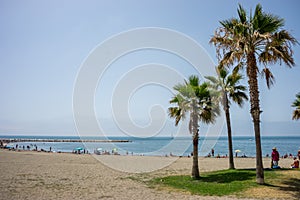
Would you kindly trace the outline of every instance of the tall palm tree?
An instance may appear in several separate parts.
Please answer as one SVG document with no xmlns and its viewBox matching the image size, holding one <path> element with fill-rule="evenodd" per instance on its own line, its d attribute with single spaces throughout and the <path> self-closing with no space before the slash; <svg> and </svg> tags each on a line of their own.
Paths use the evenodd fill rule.
<svg viewBox="0 0 300 200">
<path fill-rule="evenodd" d="M 299 92 L 296 96 L 296 98 L 292 105 L 292 107 L 295 107 L 295 110 L 293 111 L 293 115 L 292 119 L 295 120 L 296 120 L 300 119 L 300 94 Z"/>
<path fill-rule="evenodd" d="M 220 94 L 220 101 L 223 107 L 224 112 L 225 112 L 227 128 L 228 136 L 228 140 L 229 162 L 229 169 L 234 169 L 233 149 L 232 140 L 232 134 L 230 116 L 230 99 L 241 107 L 243 106 L 244 100 L 248 100 L 248 98 L 244 91 L 247 90 L 245 86 L 239 84 L 240 81 L 243 77 L 239 74 L 237 70 L 234 70 L 231 75 L 226 69 L 225 69 L 221 67 L 217 67 L 216 69 L 218 77 L 208 76 L 204 78 L 208 79 L 212 84 L 212 87 L 217 90 Z"/>
<path fill-rule="evenodd" d="M 175 125 L 177 126 L 182 119 L 183 121 L 188 113 L 189 115 L 189 131 L 193 137 L 193 158 L 192 177 L 195 179 L 199 179 L 200 177 L 198 161 L 198 152 L 199 130 L 199 122 L 203 122 L 207 124 L 213 123 L 215 119 L 219 114 L 219 109 L 218 104 L 212 96 L 207 83 L 199 84 L 199 78 L 196 76 L 190 76 L 187 82 L 186 80 L 184 84 L 179 84 L 174 87 L 174 90 L 178 93 L 171 99 L 170 103 L 175 105 L 169 108 L 169 115 L 171 118 L 175 118 Z"/>
<path fill-rule="evenodd" d="M 248 79 L 250 99 L 251 108 L 250 111 L 254 125 L 255 138 L 256 144 L 256 181 L 260 184 L 264 184 L 264 173 L 263 169 L 261 145 L 260 126 L 260 115 L 262 111 L 260 110 L 258 82 L 257 78 L 259 71 L 265 76 L 268 88 L 273 83 L 274 77 L 267 65 L 269 64 L 282 63 L 282 61 L 289 67 L 295 66 L 293 55 L 292 46 L 298 43 L 296 39 L 287 31 L 283 29 L 284 23 L 284 19 L 268 13 L 263 12 L 260 4 L 258 4 L 253 14 L 248 15 L 243 7 L 240 4 L 237 11 L 239 17 L 226 20 L 220 22 L 221 27 L 216 30 L 215 35 L 211 38 L 210 42 L 216 46 L 217 54 L 220 61 L 221 65 L 232 65 L 238 62 L 242 68 L 246 65 L 246 71 Z M 264 66 L 262 70 L 258 67 L 258 62 Z"/>
</svg>

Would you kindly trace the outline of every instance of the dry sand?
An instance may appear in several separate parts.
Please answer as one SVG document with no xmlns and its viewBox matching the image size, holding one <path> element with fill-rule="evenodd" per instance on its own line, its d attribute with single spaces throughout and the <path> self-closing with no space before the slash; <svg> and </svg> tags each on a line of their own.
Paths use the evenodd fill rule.
<svg viewBox="0 0 300 200">
<path fill-rule="evenodd" d="M 181 193 L 173 191 L 161 190 L 150 188 L 142 182 L 133 179 L 141 177 L 144 179 L 160 176 L 179 174 L 191 174 L 192 158 L 155 157 L 145 156 L 97 156 L 98 159 L 90 155 L 80 155 L 64 153 L 43 153 L 27 151 L 19 152 L 0 150 L 0 199 L 67 199 L 73 200 L 80 199 L 160 199 L 164 200 L 169 199 L 235 199 L 231 197 L 216 197 L 200 196 Z M 228 168 L 228 159 L 222 158 L 199 158 L 200 172 L 224 169 Z M 237 158 L 235 161 L 236 168 L 255 168 L 255 158 Z M 283 167 L 288 167 L 292 161 L 291 159 L 282 159 L 279 164 Z M 264 166 L 269 168 L 270 159 L 264 159 Z M 150 173 L 131 173 L 134 172 L 144 172 L 151 171 Z M 152 172 L 157 168 L 161 169 Z"/>
</svg>

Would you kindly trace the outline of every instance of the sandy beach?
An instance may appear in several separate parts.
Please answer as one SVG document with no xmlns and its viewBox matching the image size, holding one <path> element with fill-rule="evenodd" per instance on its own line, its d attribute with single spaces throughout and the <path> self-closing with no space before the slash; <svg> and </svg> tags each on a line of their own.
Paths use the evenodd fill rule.
<svg viewBox="0 0 300 200">
<path fill-rule="evenodd" d="M 143 182 L 135 180 L 140 178 L 149 179 L 156 176 L 160 176 L 180 174 L 191 174 L 192 158 L 186 158 L 139 156 L 104 156 L 80 155 L 65 153 L 44 153 L 28 151 L 19 152 L 4 150 L 0 150 L 0 187 L 1 199 L 68 199 L 72 200 L 81 199 L 182 199 L 223 199 L 225 198 L 217 197 L 197 196 L 173 191 L 150 188 Z M 228 159 L 222 158 L 203 158 L 199 158 L 200 172 L 219 170 L 228 168 Z M 255 158 L 236 158 L 235 161 L 236 168 L 255 168 Z M 280 160 L 280 166 L 288 168 L 293 159 L 288 158 Z M 270 159 L 264 157 L 264 166 L 269 168 Z M 225 199 L 235 199 L 230 196 Z M 152 171 L 157 168 L 161 169 Z"/>
</svg>

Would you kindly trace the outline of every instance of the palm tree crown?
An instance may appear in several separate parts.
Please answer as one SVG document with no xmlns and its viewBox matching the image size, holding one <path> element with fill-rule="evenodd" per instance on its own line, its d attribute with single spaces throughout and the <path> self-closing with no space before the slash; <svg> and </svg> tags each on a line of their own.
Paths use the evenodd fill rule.
<svg viewBox="0 0 300 200">
<path fill-rule="evenodd" d="M 224 95 L 225 95 L 231 99 L 241 107 L 243 106 L 244 100 L 248 100 L 248 98 L 245 92 L 246 88 L 246 87 L 238 83 L 243 79 L 243 78 L 241 74 L 238 73 L 237 69 L 233 70 L 232 74 L 228 74 L 230 73 L 224 68 L 220 66 L 216 68 L 217 76 L 218 74 L 217 78 L 212 76 L 206 76 L 205 78 L 209 80 L 213 85 L 213 86 L 216 90 L 220 92 L 220 97 L 224 97 Z M 227 106 L 225 101 L 226 100 L 222 98 L 221 102 L 223 106 Z M 228 101 L 229 106 L 230 105 L 230 101 Z"/>
<path fill-rule="evenodd" d="M 255 57 L 264 67 L 260 72 L 265 76 L 268 88 L 273 83 L 274 77 L 267 65 L 270 64 L 280 63 L 284 62 L 287 66 L 291 67 L 295 65 L 293 57 L 293 53 L 292 46 L 298 44 L 297 40 L 286 30 L 280 30 L 284 25 L 284 20 L 274 15 L 263 12 L 260 3 L 256 7 L 256 8 L 253 16 L 248 17 L 244 8 L 240 4 L 238 10 L 238 18 L 234 18 L 220 22 L 222 26 L 215 32 L 215 36 L 209 41 L 217 47 L 217 53 L 222 65 L 232 65 L 237 62 L 240 63 L 241 68 L 248 60 L 248 55 L 254 53 Z M 248 77 L 250 71 L 247 69 Z M 258 69 L 256 64 L 254 68 Z"/>
<path fill-rule="evenodd" d="M 183 84 L 179 84 L 174 87 L 174 89 L 177 93 L 169 103 L 177 105 L 169 108 L 169 115 L 171 118 L 175 118 L 175 125 L 177 126 L 181 119 L 185 119 L 187 113 L 189 112 L 192 114 L 194 111 L 200 121 L 207 123 L 213 123 L 215 119 L 219 114 L 219 108 L 215 101 L 216 97 L 212 96 L 212 91 L 209 90 L 207 82 L 200 85 L 199 77 L 195 76 L 190 76 L 188 80 Z M 191 134 L 192 132 L 191 128 L 190 130 Z"/>
</svg>

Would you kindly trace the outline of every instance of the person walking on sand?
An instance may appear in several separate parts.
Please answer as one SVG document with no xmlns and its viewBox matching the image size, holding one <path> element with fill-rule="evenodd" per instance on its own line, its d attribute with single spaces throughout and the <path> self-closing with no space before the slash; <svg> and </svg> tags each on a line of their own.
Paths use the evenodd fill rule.
<svg viewBox="0 0 300 200">
<path fill-rule="evenodd" d="M 272 147 L 272 152 L 271 156 L 272 160 L 272 168 L 279 168 L 278 164 L 279 160 L 279 153 L 276 148 L 275 146 L 273 149 Z"/>
</svg>

